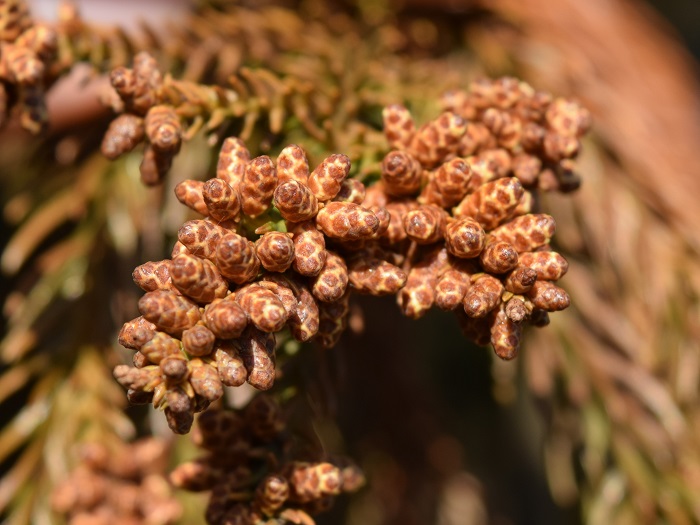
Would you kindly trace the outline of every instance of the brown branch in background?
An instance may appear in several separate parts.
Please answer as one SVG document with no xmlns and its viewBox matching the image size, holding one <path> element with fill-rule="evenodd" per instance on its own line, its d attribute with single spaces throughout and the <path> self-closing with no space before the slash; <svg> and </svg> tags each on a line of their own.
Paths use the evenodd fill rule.
<svg viewBox="0 0 700 525">
<path fill-rule="evenodd" d="M 133 272 L 144 291 L 140 317 L 124 325 L 119 342 L 136 351 L 133 365 L 114 369 L 133 403 L 153 402 L 164 409 L 173 430 L 188 432 L 195 412 L 222 398 L 226 387 L 249 383 L 284 400 L 306 397 L 316 418 L 289 429 L 321 448 L 343 449 L 342 437 L 321 411 L 334 403 L 328 370 L 311 372 L 304 363 L 324 369 L 339 353 L 315 354 L 298 344 L 310 340 L 330 348 L 346 329 L 362 327 L 353 294 L 396 295 L 402 312 L 415 320 L 434 306 L 457 311 L 467 339 L 492 346 L 498 356 L 508 360 L 518 353 L 524 324 L 548 325 L 548 312 L 574 305 L 534 336 L 523 356 L 528 385 L 552 404 L 544 456 L 554 495 L 561 504 L 580 498 L 588 522 L 697 522 L 697 458 L 698 298 L 694 147 L 698 137 L 696 82 L 686 71 L 681 53 L 632 2 L 553 3 L 504 1 L 433 4 L 417 11 L 370 4 L 352 7 L 305 1 L 292 9 L 250 3 L 203 6 L 186 22 L 159 33 L 146 26 L 136 36 L 87 24 L 68 6 L 53 26 L 35 25 L 17 0 L 2 43 L 0 107 L 36 131 L 45 123 L 42 91 L 80 62 L 91 63 L 91 73 L 112 71 L 114 118 L 103 144 L 111 165 L 93 155 L 99 127 L 68 110 L 37 149 L 8 147 L 7 185 L 21 188 L 6 208 L 8 217 L 23 222 L 3 255 L 3 268 L 19 275 L 17 291 L 6 302 L 9 331 L 2 344 L 3 359 L 16 363 L 0 384 L 17 388 L 33 358 L 54 358 L 79 373 L 93 369 L 74 359 L 82 347 L 111 336 L 106 301 L 118 312 L 133 311 L 136 300 L 117 278 L 138 259 L 155 259 Z M 353 370 L 371 367 L 381 384 L 364 402 L 395 414 L 396 432 L 387 448 L 364 436 L 367 449 L 391 451 L 383 461 L 362 450 L 363 464 L 380 484 L 363 500 L 375 520 L 426 521 L 437 503 L 439 482 L 446 479 L 439 519 L 452 524 L 449 503 L 458 494 L 480 501 L 478 488 L 454 469 L 461 469 L 460 446 L 440 435 L 422 391 L 390 381 L 406 363 L 405 348 L 384 349 L 386 362 L 364 349 Z M 257 473 L 218 483 L 211 505 L 229 516 L 308 522 L 337 490 L 337 468 L 327 453 L 282 451 L 243 447 Z M 32 501 L 11 487 L 35 473 L 43 445 L 37 432 L 2 487 L 2 503 L 19 501 L 28 517 Z M 144 180 L 176 188 L 177 199 L 206 219 L 192 220 L 137 184 L 140 159 Z M 471 81 L 484 72 L 523 76 L 531 85 L 581 99 L 591 108 L 598 127 L 593 139 L 582 138 L 590 118 L 573 99 L 552 97 L 512 78 Z M 515 374 L 511 364 L 494 365 L 496 397 L 505 400 Z M 170 259 L 137 255 L 136 249 L 158 253 L 166 233 L 184 224 Z M 54 370 L 34 391 L 54 415 L 62 408 L 46 395 L 64 368 Z M 215 179 L 207 148 L 234 134 L 248 139 L 252 153 L 235 137 L 225 141 Z M 182 469 L 208 479 L 218 465 L 211 458 Z M 51 429 L 76 426 L 76 416 L 67 410 L 55 425 Z M 37 426 L 37 403 L 22 413 Z M 584 185 L 571 160 L 580 153 Z M 113 411 L 104 409 L 94 419 L 102 425 Z M 571 201 L 555 196 L 583 187 Z M 608 494 L 620 494 L 621 505 L 611 505 Z M 305 484 L 318 473 L 328 482 Z M 69 338 L 61 326 L 79 327 Z M 7 443 L 25 443 L 10 432 Z M 479 503 L 474 518 L 486 520 Z M 395 406 L 383 397 L 400 396 Z"/>
</svg>

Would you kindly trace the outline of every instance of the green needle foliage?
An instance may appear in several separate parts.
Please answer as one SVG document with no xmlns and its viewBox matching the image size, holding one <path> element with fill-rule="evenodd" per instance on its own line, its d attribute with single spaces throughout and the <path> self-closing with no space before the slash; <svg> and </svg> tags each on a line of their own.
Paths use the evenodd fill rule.
<svg viewBox="0 0 700 525">
<path fill-rule="evenodd" d="M 596 23 L 566 15 L 566 2 L 550 9 L 554 23 L 536 11 L 537 2 L 465 4 L 454 12 L 418 2 L 226 1 L 200 2 L 178 21 L 142 23 L 136 31 L 93 26 L 70 4 L 61 5 L 56 23 L 38 23 L 22 0 L 0 2 L 0 178 L 5 226 L 2 252 L 4 329 L 0 343 L 0 465 L 0 514 L 10 523 L 256 523 L 475 523 L 504 522 L 510 452 L 477 459 L 501 443 L 542 439 L 528 459 L 546 474 L 554 502 L 576 510 L 582 523 L 700 524 L 700 446 L 698 432 L 698 244 L 685 205 L 673 213 L 666 179 L 654 186 L 650 158 L 663 159 L 626 120 L 605 115 L 606 101 L 627 108 L 612 88 L 625 80 L 601 74 L 599 93 L 592 85 L 576 40 Z M 392 304 L 357 300 L 359 294 L 396 296 L 397 310 L 413 320 L 420 350 L 390 321 Z M 432 306 L 455 311 L 466 341 L 427 331 L 443 322 L 429 313 Z M 456 423 L 455 394 L 484 401 L 468 422 Z M 505 434 L 483 407 L 511 415 L 521 436 Z M 571 98 L 557 98 L 539 89 L 584 98 L 602 123 L 589 138 L 589 112 Z M 630 13 L 618 19 L 621 34 L 651 23 Z M 431 383 L 413 369 L 440 368 Z M 493 346 L 492 362 L 472 344 Z M 547 22 L 570 29 L 549 36 Z M 572 56 L 554 59 L 558 45 Z M 449 354 L 459 344 L 469 356 Z M 47 94 L 62 98 L 47 106 Z M 544 408 L 534 416 L 533 399 Z"/>
</svg>

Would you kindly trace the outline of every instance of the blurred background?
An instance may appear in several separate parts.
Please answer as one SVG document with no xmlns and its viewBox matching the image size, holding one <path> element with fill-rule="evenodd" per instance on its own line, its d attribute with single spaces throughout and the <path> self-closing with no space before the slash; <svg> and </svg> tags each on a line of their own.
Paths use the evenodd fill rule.
<svg viewBox="0 0 700 525">
<path fill-rule="evenodd" d="M 664 1 L 656 0 L 649 3 L 660 12 L 675 29 L 682 40 L 693 53 L 697 57 L 700 52 L 700 34 L 698 31 L 698 24 L 700 24 L 700 5 L 696 2 L 689 0 L 676 0 Z"/>
<path fill-rule="evenodd" d="M 406 1 L 395 4 L 398 20 L 429 19 L 436 36 L 417 55 L 448 56 L 444 41 L 468 47 L 475 75 L 517 75 L 538 88 L 580 99 L 594 114 L 594 129 L 578 162 L 584 185 L 575 196 L 548 196 L 541 205 L 557 218 L 556 248 L 569 258 L 572 268 L 561 284 L 571 293 L 573 308 L 554 316 L 551 327 L 529 335 L 520 358 L 512 363 L 496 362 L 486 350 L 467 345 L 452 318 L 435 311 L 418 321 L 402 319 L 391 299 L 361 301 L 364 329 L 346 335 L 335 353 L 309 353 L 307 366 L 318 369 L 315 396 L 331 406 L 321 412 L 316 430 L 330 448 L 344 451 L 359 461 L 372 483 L 358 495 L 340 503 L 317 523 L 478 525 L 700 523 L 700 229 L 700 160 L 700 95 L 697 65 L 687 50 L 700 57 L 700 3 L 696 0 L 657 0 L 650 5 L 639 0 L 474 0 Z M 121 3 L 116 13 L 87 0 L 81 4 L 84 18 L 110 24 L 128 13 Z M 133 254 L 98 270 L 103 279 L 119 271 L 126 281 L 139 256 Z M 147 19 L 152 21 L 173 13 L 172 2 L 152 2 Z M 3 277 L 3 300 L 22 282 L 15 274 Z M 2 236 L 5 243 L 17 231 L 6 211 Z M 56 3 L 35 1 L 39 13 L 55 13 Z M 134 9 L 143 14 L 144 3 L 133 2 Z M 27 394 L 10 401 L 21 407 Z"/>
</svg>

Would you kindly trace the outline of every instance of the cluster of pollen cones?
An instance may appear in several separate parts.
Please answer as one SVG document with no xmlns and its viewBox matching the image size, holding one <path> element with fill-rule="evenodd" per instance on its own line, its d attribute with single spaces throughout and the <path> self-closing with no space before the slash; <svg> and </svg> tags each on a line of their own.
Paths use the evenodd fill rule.
<svg viewBox="0 0 700 525">
<path fill-rule="evenodd" d="M 240 138 L 226 138 L 221 149 L 215 177 L 206 181 L 186 180 L 175 187 L 178 200 L 205 218 L 187 221 L 181 228 L 170 259 L 142 264 L 133 273 L 134 280 L 146 293 L 139 302 L 141 316 L 123 325 L 119 343 L 136 351 L 132 367 L 121 365 L 114 370 L 118 381 L 129 389 L 129 400 L 163 407 L 172 430 L 181 434 L 190 430 L 194 414 L 222 396 L 225 387 L 247 383 L 262 391 L 274 386 L 276 334 L 332 348 L 348 324 L 350 294 L 395 295 L 401 311 L 410 318 L 419 318 L 433 306 L 456 313 L 466 337 L 479 344 L 491 344 L 499 357 L 512 360 L 517 354 L 524 325 L 546 326 L 549 313 L 569 306 L 568 294 L 554 283 L 567 271 L 567 261 L 549 247 L 556 226 L 552 216 L 536 213 L 539 191 L 571 191 L 579 185 L 572 161 L 580 149 L 580 138 L 590 125 L 589 113 L 574 101 L 554 98 L 512 78 L 474 82 L 470 92 L 450 92 L 443 97 L 444 114 L 417 128 L 408 110 L 398 104 L 384 108 L 384 131 L 391 149 L 381 163 L 381 179 L 369 186 L 350 176 L 350 158 L 333 153 L 312 170 L 300 146 L 286 146 L 274 160 L 265 154 L 254 159 Z M 150 151 L 176 153 L 157 142 L 171 143 L 178 116 L 168 106 L 156 105 L 147 110 L 146 123 Z M 128 142 L 131 127 L 111 127 L 103 144 Z"/>
<path fill-rule="evenodd" d="M 57 51 L 58 39 L 55 29 L 46 24 L 35 22 L 30 15 L 28 8 L 24 2 L 9 1 L 0 3 L 0 129 L 7 122 L 12 109 L 16 108 L 21 126 L 34 133 L 41 131 L 47 123 L 47 113 L 44 98 L 46 79 Z"/>
<path fill-rule="evenodd" d="M 290 450 L 291 440 L 281 408 L 269 395 L 263 394 L 255 397 L 243 410 L 233 411 L 212 409 L 199 417 L 194 437 L 195 443 L 205 452 L 203 456 L 180 465 L 171 473 L 170 480 L 175 486 L 192 491 L 211 490 L 211 495 L 205 515 L 207 522 L 213 525 L 236 523 L 264 523 L 268 518 L 272 522 L 315 524 L 311 516 L 329 508 L 338 494 L 357 491 L 364 483 L 364 477 L 358 467 L 346 458 L 340 457 L 322 461 L 312 458 L 303 461 L 280 456 L 279 451 Z"/>
</svg>

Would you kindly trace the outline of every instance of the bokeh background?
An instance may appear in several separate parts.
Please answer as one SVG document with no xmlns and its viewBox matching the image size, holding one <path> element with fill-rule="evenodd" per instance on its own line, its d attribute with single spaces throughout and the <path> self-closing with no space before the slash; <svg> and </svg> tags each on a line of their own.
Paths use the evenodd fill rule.
<svg viewBox="0 0 700 525">
<path fill-rule="evenodd" d="M 555 318 L 548 330 L 531 334 L 516 363 L 495 362 L 486 350 L 466 345 L 451 317 L 435 312 L 416 322 L 403 319 L 391 300 L 362 300 L 363 329 L 347 335 L 335 353 L 308 354 L 308 367 L 317 371 L 314 398 L 330 405 L 319 411 L 316 431 L 332 450 L 342 450 L 359 460 L 373 484 L 337 507 L 318 523 L 476 525 L 610 523 L 700 523 L 700 271 L 700 160 L 700 98 L 696 63 L 685 49 L 700 56 L 700 2 L 692 0 L 658 0 L 651 5 L 633 0 L 516 0 L 423 2 L 408 0 L 399 4 L 405 17 L 424 16 L 457 35 L 464 28 L 464 42 L 471 46 L 483 75 L 516 74 L 539 88 L 579 98 L 593 111 L 595 124 L 579 163 L 584 185 L 575 197 L 549 197 L 542 205 L 558 218 L 557 247 L 571 260 L 571 272 L 561 283 L 571 294 L 575 306 Z M 116 15 L 86 2 L 84 15 L 113 23 Z M 7 275 L 2 282 L 4 300 L 19 281 Z M 2 236 L 5 243 L 15 228 L 5 223 Z M 19 407 L 27 396 L 22 394 L 13 401 Z M 102 269 L 103 276 L 125 268 Z M 163 12 L 152 11 L 151 21 Z"/>
</svg>

